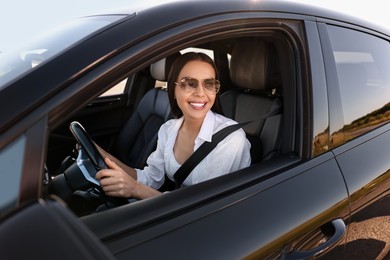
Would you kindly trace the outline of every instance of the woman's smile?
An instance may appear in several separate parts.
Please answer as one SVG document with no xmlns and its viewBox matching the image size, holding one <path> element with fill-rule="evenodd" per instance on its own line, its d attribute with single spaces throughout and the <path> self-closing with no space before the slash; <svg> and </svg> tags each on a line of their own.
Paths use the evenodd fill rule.
<svg viewBox="0 0 390 260">
<path fill-rule="evenodd" d="M 199 109 L 203 109 L 205 107 L 206 103 L 207 102 L 189 102 L 190 106 L 193 107 L 193 108 L 198 110 Z"/>
</svg>

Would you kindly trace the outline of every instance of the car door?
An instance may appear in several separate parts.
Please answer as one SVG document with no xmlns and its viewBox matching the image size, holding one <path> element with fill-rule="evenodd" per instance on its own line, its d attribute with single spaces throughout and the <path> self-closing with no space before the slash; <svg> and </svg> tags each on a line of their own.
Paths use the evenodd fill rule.
<svg viewBox="0 0 390 260">
<path fill-rule="evenodd" d="M 308 257 L 318 254 L 341 239 L 345 231 L 342 216 L 347 216 L 348 198 L 340 172 L 332 155 L 328 153 L 310 162 L 301 164 L 296 156 L 292 155 L 275 160 L 271 163 L 256 167 L 183 190 L 161 196 L 155 199 L 120 208 L 114 214 L 106 212 L 83 217 L 82 221 L 98 236 L 118 259 L 125 259 L 140 256 L 150 259 L 160 257 L 195 259 L 203 258 L 220 259 L 289 257 L 294 258 Z M 282 168 L 291 168 L 275 176 L 275 163 Z M 319 245 L 326 237 L 327 243 Z M 195 203 L 194 199 L 203 203 Z M 174 250 L 170 245 L 175 245 Z M 159 210 L 153 210 L 157 206 Z"/>
<path fill-rule="evenodd" d="M 317 255 L 333 247 L 343 238 L 348 211 L 348 194 L 342 174 L 332 152 L 320 151 L 314 159 L 311 153 L 313 138 L 318 131 L 328 127 L 326 86 L 323 75 L 322 55 L 315 24 L 312 17 L 306 17 L 309 21 L 304 24 L 302 16 L 290 14 L 287 20 L 284 13 L 233 12 L 189 20 L 159 31 L 149 37 L 143 36 L 147 44 L 140 41 L 118 55 L 117 60 L 126 60 L 129 71 L 139 69 L 148 62 L 183 47 L 202 41 L 240 35 L 241 29 L 249 36 L 266 36 L 277 30 L 277 36 L 284 35 L 291 52 L 293 73 L 291 79 L 294 91 L 285 96 L 286 130 L 287 149 L 279 157 L 212 180 L 153 198 L 79 218 L 117 259 L 140 258 L 222 258 L 299 258 Z M 46 152 L 46 137 L 49 127 L 63 122 L 58 118 L 71 108 L 78 108 L 74 103 L 69 102 L 69 106 L 63 105 L 70 100 L 83 103 L 82 95 L 71 98 L 65 95 L 68 90 L 88 91 L 93 85 L 83 84 L 88 77 L 98 73 L 92 70 L 71 83 L 64 95 L 56 95 L 60 105 L 50 105 L 50 119 L 45 113 L 37 129 L 29 131 L 27 149 L 35 157 L 23 162 L 23 178 L 32 179 L 34 190 L 19 189 L 30 194 L 24 198 L 33 198 L 40 194 L 43 157 L 38 151 Z M 48 228 L 69 230 L 71 239 L 80 223 L 76 220 L 69 228 L 48 224 Z M 140 14 L 129 29 L 140 28 L 146 18 Z M 95 70 L 113 73 L 108 69 L 111 64 L 99 64 Z M 39 120 L 36 113 L 28 117 L 29 122 Z M 39 212 L 57 212 L 37 206 Z M 66 212 L 56 220 L 68 219 Z M 23 215 L 16 212 L 11 220 Z M 309 72 L 317 76 L 311 81 Z M 48 222 L 55 222 L 56 218 L 49 218 Z M 6 162 L 11 156 L 1 158 Z M 14 132 L 15 139 L 21 133 Z M 22 149 L 19 159 L 25 154 Z M 29 220 L 23 219 L 24 225 Z M 322 101 L 319 105 L 315 100 Z"/>
<path fill-rule="evenodd" d="M 344 27 L 325 23 L 320 24 L 321 35 L 325 51 L 329 53 L 326 62 L 328 79 L 332 95 L 333 110 L 331 114 L 331 132 L 336 159 L 345 178 L 350 195 L 352 216 L 351 221 L 351 230 L 346 241 L 345 258 L 384 259 L 389 256 L 386 250 L 390 242 L 390 235 L 387 228 L 389 221 L 390 166 L 389 156 L 390 152 L 390 127 L 387 115 L 389 110 L 390 92 L 390 80 L 388 73 L 390 66 L 390 48 L 388 36 L 358 28 Z M 369 247 L 373 250 L 362 250 Z"/>
<path fill-rule="evenodd" d="M 296 101 L 294 95 L 283 97 L 290 106 L 284 110 L 295 110 L 294 117 L 289 120 L 303 123 L 287 129 L 299 129 L 296 134 L 301 136 L 295 140 L 300 148 L 293 152 L 289 152 L 280 157 L 216 179 L 154 198 L 119 208 L 111 212 L 103 212 L 82 217 L 82 221 L 95 233 L 118 259 L 126 259 L 142 255 L 146 258 L 184 258 L 189 259 L 210 258 L 214 259 L 259 258 L 303 258 L 316 256 L 335 246 L 344 238 L 349 212 L 348 194 L 343 176 L 332 152 L 321 152 L 313 159 L 311 155 L 312 136 L 328 127 L 327 96 L 324 68 L 317 27 L 313 20 L 304 23 L 307 36 L 309 49 L 294 48 L 296 56 L 294 74 L 299 79 L 296 87 L 303 90 Z M 245 21 L 245 30 L 250 31 L 251 25 L 261 25 L 261 15 L 239 14 L 233 20 L 228 20 L 234 30 Z M 186 23 L 186 34 L 199 39 L 204 32 L 198 28 L 198 23 Z M 206 24 L 209 31 L 218 31 L 218 21 L 225 19 L 223 15 Z M 175 39 L 182 39 L 179 30 L 172 29 L 161 34 L 175 35 Z M 291 28 L 300 28 L 303 24 L 300 17 L 291 22 Z M 315 76 L 311 82 L 307 77 L 309 70 Z M 312 96 L 304 94 L 308 88 L 312 88 Z M 224 25 L 224 33 L 229 34 L 228 26 Z M 299 109 L 292 105 L 299 101 Z M 283 21 L 283 26 L 289 26 L 289 22 Z M 270 20 L 266 20 L 267 25 L 274 24 Z M 281 15 L 273 18 L 285 18 Z M 304 60 L 310 56 L 312 60 Z M 311 130 L 303 132 L 303 128 Z M 311 111 L 306 114 L 301 111 Z M 311 112 L 316 116 L 310 117 Z"/>
</svg>

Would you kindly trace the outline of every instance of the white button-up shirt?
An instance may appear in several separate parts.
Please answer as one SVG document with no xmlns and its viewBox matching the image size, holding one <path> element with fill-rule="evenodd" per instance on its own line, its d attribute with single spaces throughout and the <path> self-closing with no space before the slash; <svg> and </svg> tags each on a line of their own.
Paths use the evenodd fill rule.
<svg viewBox="0 0 390 260">
<path fill-rule="evenodd" d="M 245 133 L 241 128 L 229 135 L 223 140 L 196 166 L 183 183 L 183 186 L 188 186 L 241 169 L 250 165 L 251 161 L 250 152 L 250 144 L 246 137 Z M 137 180 L 141 183 L 156 189 L 160 188 L 164 182 L 165 174 L 174 182 L 173 176 L 180 166 L 175 159 L 173 149 L 180 127 L 183 122 L 183 117 L 177 119 L 173 119 L 168 121 L 162 125 L 158 133 L 158 141 L 156 150 L 151 154 L 147 160 L 147 166 L 142 170 L 136 168 L 137 176 Z M 213 134 L 229 125 L 238 123 L 219 114 L 209 111 L 206 115 L 198 135 L 195 141 L 194 152 L 202 144 L 206 141 L 211 142 Z"/>
</svg>

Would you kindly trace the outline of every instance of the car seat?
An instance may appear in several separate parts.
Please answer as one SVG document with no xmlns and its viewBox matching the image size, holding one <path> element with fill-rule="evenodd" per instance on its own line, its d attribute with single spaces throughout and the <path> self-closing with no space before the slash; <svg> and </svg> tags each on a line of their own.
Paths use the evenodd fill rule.
<svg viewBox="0 0 390 260">
<path fill-rule="evenodd" d="M 222 94 L 220 98 L 222 109 L 225 115 L 239 122 L 255 121 L 243 127 L 248 139 L 251 143 L 251 149 L 252 163 L 269 159 L 277 155 L 279 152 L 280 129 L 282 114 L 258 120 L 260 117 L 273 110 L 282 107 L 282 101 L 277 91 L 280 89 L 280 83 L 277 58 L 277 54 L 272 44 L 257 38 L 242 38 L 237 41 L 232 50 L 230 68 L 230 77 L 235 87 Z"/>
<path fill-rule="evenodd" d="M 167 121 L 171 117 L 169 99 L 166 89 L 160 88 L 153 88 L 144 95 L 140 101 L 136 109 L 127 122 L 125 123 L 114 144 L 111 153 L 124 163 L 132 167 L 139 168 L 143 168 L 149 155 L 155 150 L 157 142 L 157 136 L 160 126 Z M 177 53 L 161 60 L 151 65 L 151 74 L 154 79 L 161 81 L 166 81 L 172 62 L 181 54 Z"/>
</svg>

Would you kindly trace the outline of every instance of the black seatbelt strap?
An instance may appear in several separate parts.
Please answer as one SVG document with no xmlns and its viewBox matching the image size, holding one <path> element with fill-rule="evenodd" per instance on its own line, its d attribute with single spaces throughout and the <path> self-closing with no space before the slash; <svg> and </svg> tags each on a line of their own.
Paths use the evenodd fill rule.
<svg viewBox="0 0 390 260">
<path fill-rule="evenodd" d="M 231 134 L 231 133 L 252 122 L 260 120 L 279 114 L 281 111 L 281 107 L 279 107 L 257 119 L 228 126 L 224 128 L 213 134 L 211 142 L 205 142 L 190 156 L 176 172 L 173 177 L 175 181 L 175 189 L 180 188 L 185 179 L 186 179 L 192 170 L 217 146 L 219 142 L 223 140 L 227 136 Z"/>
</svg>

